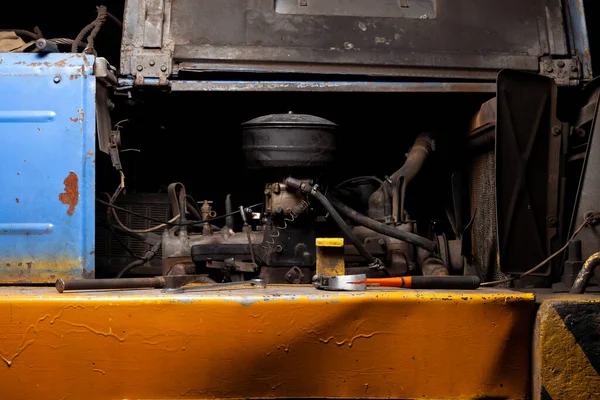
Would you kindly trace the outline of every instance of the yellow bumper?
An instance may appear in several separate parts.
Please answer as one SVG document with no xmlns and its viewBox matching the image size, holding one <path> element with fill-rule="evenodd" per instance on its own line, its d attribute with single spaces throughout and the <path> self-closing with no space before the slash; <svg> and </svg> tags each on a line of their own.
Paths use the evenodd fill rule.
<svg viewBox="0 0 600 400">
<path fill-rule="evenodd" d="M 155 290 L 59 294 L 51 288 L 0 288 L 0 398 L 24 399 L 191 398 L 445 398 L 526 398 L 530 383 L 531 323 L 534 317 L 534 299 L 532 295 L 498 290 L 481 290 L 469 292 L 395 290 L 360 293 L 334 293 L 317 291 L 311 287 L 287 287 L 245 289 L 189 294 L 164 294 Z"/>
</svg>

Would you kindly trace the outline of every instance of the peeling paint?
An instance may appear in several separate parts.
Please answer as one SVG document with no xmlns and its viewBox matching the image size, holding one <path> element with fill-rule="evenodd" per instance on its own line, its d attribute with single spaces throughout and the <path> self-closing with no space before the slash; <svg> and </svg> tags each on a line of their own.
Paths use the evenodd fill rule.
<svg viewBox="0 0 600 400">
<path fill-rule="evenodd" d="M 62 68 L 66 67 L 67 59 L 63 59 L 54 63 L 54 66 L 58 68 Z"/>
<path fill-rule="evenodd" d="M 78 177 L 72 170 L 67 177 L 63 182 L 65 187 L 64 192 L 58 195 L 60 202 L 64 204 L 69 206 L 67 213 L 70 216 L 72 216 L 79 201 Z"/>
<path fill-rule="evenodd" d="M 127 398 L 266 398 L 365 398 L 411 398 L 525 398 L 529 387 L 530 330 L 535 303 L 532 295 L 483 290 L 470 293 L 454 291 L 375 290 L 356 296 L 345 293 L 325 293 L 310 287 L 273 287 L 262 290 L 245 289 L 189 294 L 165 294 L 158 290 L 74 293 L 59 294 L 52 288 L 0 288 L 0 331 L 5 337 L 0 342 L 0 354 L 12 367 L 0 367 L 0 380 L 8 394 L 17 391 L 23 398 L 41 398 L 50 392 L 71 398 L 120 398 L 124 396 L 122 378 L 135 365 L 144 365 L 144 375 L 128 381 Z M 178 365 L 194 365 L 193 370 L 211 371 L 206 374 L 182 372 Z M 251 308 L 240 306 L 241 298 L 257 299 Z M 57 385 L 57 377 L 69 376 L 70 385 Z M 206 346 L 215 337 L 219 337 L 218 346 Z M 503 304 L 507 297 L 513 302 L 509 308 Z M 485 294 L 488 304 L 481 303 L 481 294 Z M 335 306 L 328 304 L 334 298 L 340 302 Z M 452 301 L 431 301 L 450 297 Z M 403 345 L 406 338 L 410 338 L 410 346 Z M 89 393 L 91 379 L 95 389 Z M 474 298 L 463 302 L 465 295 Z"/>
</svg>

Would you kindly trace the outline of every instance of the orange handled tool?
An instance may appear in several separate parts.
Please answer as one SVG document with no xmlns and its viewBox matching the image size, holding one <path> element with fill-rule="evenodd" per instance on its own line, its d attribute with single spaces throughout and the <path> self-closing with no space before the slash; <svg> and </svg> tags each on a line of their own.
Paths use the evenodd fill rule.
<svg viewBox="0 0 600 400">
<path fill-rule="evenodd" d="M 404 288 L 425 289 L 469 289 L 467 290 L 477 289 L 480 285 L 480 279 L 475 276 L 410 276 L 406 277 L 382 278 L 368 278 L 363 280 L 351 282 L 353 284 L 363 284 L 375 286 Z"/>
</svg>

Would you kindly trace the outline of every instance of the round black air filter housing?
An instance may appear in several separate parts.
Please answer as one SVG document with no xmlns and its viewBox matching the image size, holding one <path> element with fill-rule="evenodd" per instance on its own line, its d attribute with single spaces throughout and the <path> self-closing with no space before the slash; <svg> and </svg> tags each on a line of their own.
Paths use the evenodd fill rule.
<svg viewBox="0 0 600 400">
<path fill-rule="evenodd" d="M 287 169 L 294 169 L 319 168 L 328 165 L 333 159 L 333 154 L 335 150 L 335 133 L 337 129 L 337 125 L 325 119 L 310 115 L 289 113 L 285 114 L 275 114 L 258 117 L 243 124 L 243 148 L 248 168 Z"/>
</svg>

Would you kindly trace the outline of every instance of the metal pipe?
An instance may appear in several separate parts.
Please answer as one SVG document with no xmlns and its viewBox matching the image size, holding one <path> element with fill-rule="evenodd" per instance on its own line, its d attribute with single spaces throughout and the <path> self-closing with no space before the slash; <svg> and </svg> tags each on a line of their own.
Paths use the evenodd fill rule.
<svg viewBox="0 0 600 400">
<path fill-rule="evenodd" d="M 600 252 L 596 252 L 586 260 L 581 270 L 578 274 L 569 293 L 574 294 L 583 294 L 588 283 L 595 269 L 600 263 Z"/>
<path fill-rule="evenodd" d="M 347 217 L 357 223 L 384 235 L 408 242 L 432 252 L 437 252 L 437 243 L 425 238 L 409 232 L 399 230 L 374 220 L 354 210 L 332 197 L 331 203 L 334 207 Z"/>
<path fill-rule="evenodd" d="M 121 289 L 146 288 L 161 288 L 165 287 L 166 281 L 164 277 L 153 277 L 151 278 L 133 278 L 111 279 L 93 279 L 71 280 L 66 280 L 58 279 L 56 282 L 56 288 L 59 293 L 63 293 L 64 291 L 83 290 Z"/>
<path fill-rule="evenodd" d="M 392 206 L 392 215 L 395 222 L 401 222 L 404 208 L 404 200 L 407 186 L 420 171 L 430 152 L 433 151 L 433 139 L 427 134 L 420 134 L 417 138 L 407 155 L 407 159 L 403 166 L 389 177 L 392 182 L 392 195 L 393 199 Z M 381 206 L 384 194 L 381 188 L 372 194 L 369 200 L 369 217 L 373 219 L 379 219 L 383 218 Z"/>
</svg>

